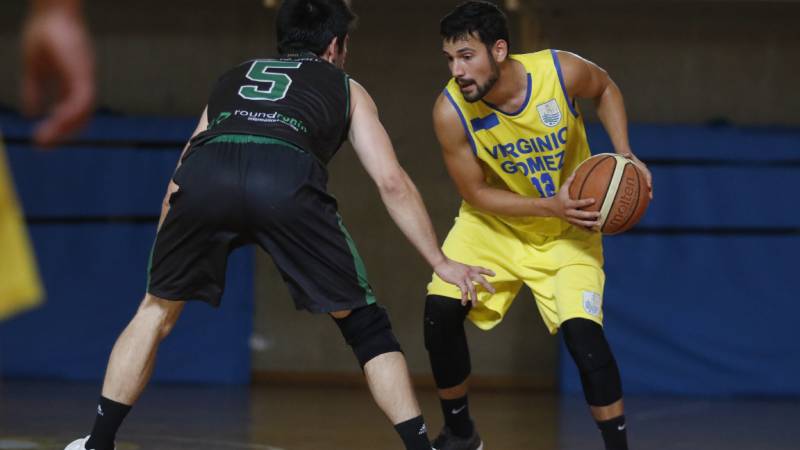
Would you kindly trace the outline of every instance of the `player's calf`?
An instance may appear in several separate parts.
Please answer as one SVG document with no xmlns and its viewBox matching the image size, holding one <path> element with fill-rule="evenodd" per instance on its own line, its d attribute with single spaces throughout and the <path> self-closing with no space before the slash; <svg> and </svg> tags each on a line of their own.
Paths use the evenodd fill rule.
<svg viewBox="0 0 800 450">
<path fill-rule="evenodd" d="M 601 414 L 605 417 L 595 417 L 602 434 L 607 450 L 627 450 L 626 424 L 621 405 L 622 388 L 619 370 L 603 331 L 602 326 L 592 321 L 584 319 L 571 319 L 561 325 L 564 341 L 578 369 L 587 403 L 596 411 L 614 414 Z"/>
<path fill-rule="evenodd" d="M 426 299 L 424 326 L 425 343 L 436 383 L 439 389 L 440 403 L 445 422 L 444 427 L 434 442 L 434 449 L 439 450 L 475 450 L 481 448 L 483 444 L 470 417 L 466 383 L 471 371 L 471 363 L 464 326 L 464 321 L 471 306 L 463 306 L 458 299 L 433 295 L 429 295 Z"/>
<path fill-rule="evenodd" d="M 185 304 L 183 301 L 173 301 L 163 299 L 148 293 L 146 294 L 137 311 L 131 323 L 141 327 L 151 329 L 157 333 L 159 340 L 162 340 L 168 336 L 174 327 Z"/>
<path fill-rule="evenodd" d="M 406 363 L 399 344 L 392 331 L 391 324 L 385 309 L 374 304 L 351 311 L 341 311 L 331 313 L 347 343 L 351 346 L 367 378 L 370 389 L 378 405 L 392 422 L 396 431 L 403 442 L 406 450 L 430 450 L 430 444 L 427 433 L 427 427 L 421 414 L 413 392 Z"/>
</svg>

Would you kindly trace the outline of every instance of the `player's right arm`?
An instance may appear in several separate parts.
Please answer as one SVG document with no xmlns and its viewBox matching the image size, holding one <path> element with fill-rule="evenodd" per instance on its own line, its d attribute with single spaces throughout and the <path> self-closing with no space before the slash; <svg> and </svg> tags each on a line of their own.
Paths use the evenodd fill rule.
<svg viewBox="0 0 800 450">
<path fill-rule="evenodd" d="M 494 275 L 493 271 L 480 267 L 465 265 L 447 258 L 441 250 L 434 230 L 420 194 L 413 183 L 399 163 L 388 135 L 379 119 L 377 107 L 365 89 L 355 81 L 351 80 L 351 121 L 349 138 L 362 164 L 379 189 L 381 197 L 391 217 L 406 237 L 431 266 L 440 278 L 459 287 L 462 293 L 462 304 L 468 301 L 477 302 L 474 283 L 481 283 L 490 293 L 495 291 L 483 275 Z"/>
<path fill-rule="evenodd" d="M 510 191 L 493 187 L 486 183 L 483 168 L 474 154 L 466 136 L 457 112 L 444 95 L 440 95 L 434 106 L 433 115 L 434 129 L 442 150 L 445 163 L 449 173 L 462 197 L 473 206 L 487 213 L 504 216 L 526 216 L 559 217 L 574 225 L 589 228 L 595 228 L 600 213 L 580 210 L 594 203 L 594 199 L 572 200 L 568 197 L 569 186 L 573 177 L 567 179 L 556 196 L 548 198 L 526 197 Z"/>
</svg>

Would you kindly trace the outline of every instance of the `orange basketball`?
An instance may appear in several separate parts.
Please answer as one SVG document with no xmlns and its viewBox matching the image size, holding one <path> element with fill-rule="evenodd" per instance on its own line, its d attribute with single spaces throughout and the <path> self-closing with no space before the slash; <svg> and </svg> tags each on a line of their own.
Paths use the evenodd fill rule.
<svg viewBox="0 0 800 450">
<path fill-rule="evenodd" d="M 628 230 L 638 223 L 649 205 L 649 194 L 646 180 L 643 172 L 634 162 L 622 156 L 616 154 L 604 153 L 592 157 L 580 164 L 576 170 L 574 179 L 569 190 L 570 198 L 574 200 L 589 198 L 595 199 L 595 203 L 583 209 L 591 211 L 598 211 L 602 214 L 599 219 L 600 229 L 604 234 L 617 234 Z"/>
</svg>

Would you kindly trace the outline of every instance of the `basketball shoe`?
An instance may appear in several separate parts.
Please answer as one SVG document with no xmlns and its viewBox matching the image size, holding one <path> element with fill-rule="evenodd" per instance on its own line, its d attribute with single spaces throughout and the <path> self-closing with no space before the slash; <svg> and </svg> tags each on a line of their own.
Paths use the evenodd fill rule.
<svg viewBox="0 0 800 450">
<path fill-rule="evenodd" d="M 475 428 L 472 435 L 467 438 L 464 438 L 454 435 L 450 429 L 446 425 L 432 444 L 434 450 L 484 450 L 484 445 Z"/>
<path fill-rule="evenodd" d="M 72 442 L 63 450 L 93 450 L 91 449 L 86 449 L 84 444 L 88 441 L 89 437 L 89 436 L 84 437 L 86 438 L 79 439 Z"/>
</svg>

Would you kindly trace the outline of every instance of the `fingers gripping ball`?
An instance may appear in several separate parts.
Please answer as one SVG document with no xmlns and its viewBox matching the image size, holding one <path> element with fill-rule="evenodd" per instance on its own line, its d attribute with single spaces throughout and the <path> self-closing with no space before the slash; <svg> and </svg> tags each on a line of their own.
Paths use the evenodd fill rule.
<svg viewBox="0 0 800 450">
<path fill-rule="evenodd" d="M 589 198 L 595 198 L 595 203 L 583 209 L 591 211 L 599 211 L 601 215 L 599 219 L 600 229 L 604 234 L 619 234 L 632 228 L 643 216 L 649 204 L 649 193 L 644 173 L 634 162 L 620 155 L 604 153 L 592 157 L 581 163 L 576 170 L 574 179 L 569 190 L 570 198 L 577 200 Z"/>
</svg>

